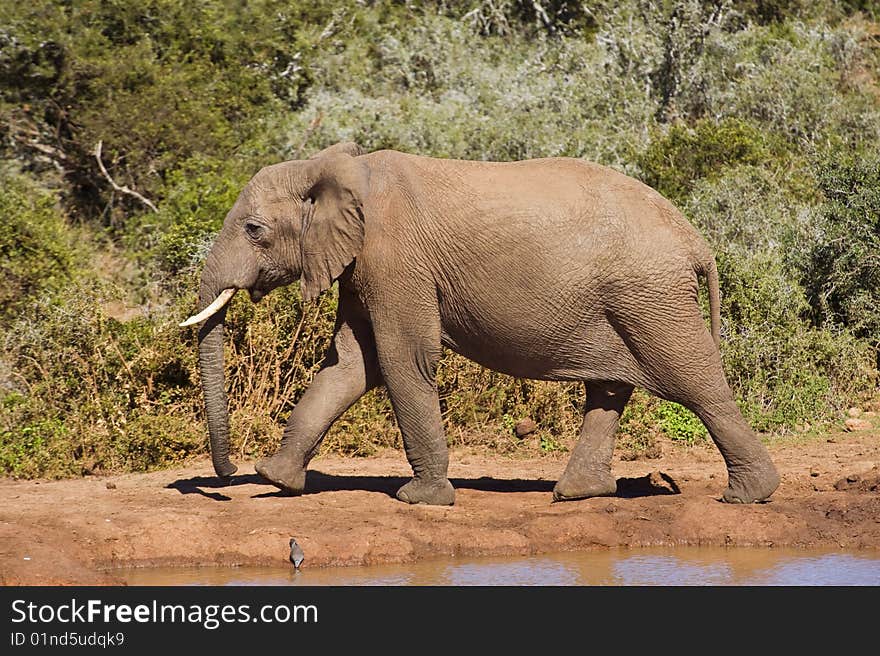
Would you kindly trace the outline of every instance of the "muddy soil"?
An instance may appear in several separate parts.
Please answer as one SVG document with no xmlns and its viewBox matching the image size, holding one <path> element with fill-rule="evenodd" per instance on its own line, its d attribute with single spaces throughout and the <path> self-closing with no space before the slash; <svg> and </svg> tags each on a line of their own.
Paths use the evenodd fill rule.
<svg viewBox="0 0 880 656">
<path fill-rule="evenodd" d="M 453 507 L 409 506 L 394 499 L 394 492 L 408 479 L 409 469 L 402 453 L 391 452 L 372 458 L 321 457 L 312 462 L 307 495 L 285 497 L 253 473 L 253 462 L 239 463 L 239 473 L 226 485 L 213 477 L 209 460 L 159 472 L 57 481 L 18 481 L 0 478 L 0 583 L 6 585 L 121 584 L 118 568 L 159 566 L 246 565 L 289 566 L 289 539 L 294 536 L 307 555 L 303 568 L 412 561 L 440 557 L 520 555 L 616 547 L 665 546 L 808 547 L 880 549 L 880 431 L 869 430 L 775 443 L 770 449 L 783 480 L 770 502 L 745 506 L 720 503 L 727 476 L 719 453 L 712 447 L 685 448 L 664 442 L 660 458 L 613 462 L 619 489 L 618 496 L 552 504 L 551 487 L 566 465 L 567 453 L 527 459 L 453 451 L 449 473 L 458 493 Z"/>
</svg>

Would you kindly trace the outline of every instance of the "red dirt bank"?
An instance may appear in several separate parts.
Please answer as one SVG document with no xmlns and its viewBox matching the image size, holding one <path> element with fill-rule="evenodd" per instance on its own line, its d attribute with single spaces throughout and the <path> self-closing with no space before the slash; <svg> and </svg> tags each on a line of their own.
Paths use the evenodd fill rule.
<svg viewBox="0 0 880 656">
<path fill-rule="evenodd" d="M 452 452 L 450 474 L 458 491 L 454 507 L 407 506 L 392 497 L 410 472 L 402 453 L 364 459 L 325 457 L 314 460 L 308 484 L 310 493 L 300 497 L 283 497 L 253 474 L 252 463 L 242 463 L 230 486 L 214 480 L 209 461 L 160 472 L 48 482 L 0 480 L 0 583 L 6 585 L 119 584 L 114 568 L 134 566 L 203 565 L 288 565 L 289 538 L 294 535 L 307 554 L 307 567 L 414 561 L 426 557 L 533 554 L 579 549 L 667 545 L 880 548 L 880 440 L 877 430 L 817 437 L 805 443 L 773 446 L 770 450 L 783 481 L 769 503 L 741 507 L 718 502 L 727 478 L 719 453 L 711 448 L 684 449 L 665 444 L 662 458 L 613 463 L 622 496 L 551 504 L 551 487 L 564 468 L 567 454 L 527 460 Z"/>
</svg>

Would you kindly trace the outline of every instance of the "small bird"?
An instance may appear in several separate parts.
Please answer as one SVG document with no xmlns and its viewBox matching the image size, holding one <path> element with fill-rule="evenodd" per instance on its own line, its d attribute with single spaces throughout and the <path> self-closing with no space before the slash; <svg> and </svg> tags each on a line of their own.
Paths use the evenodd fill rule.
<svg viewBox="0 0 880 656">
<path fill-rule="evenodd" d="M 298 570 L 305 557 L 303 550 L 296 541 L 295 538 L 291 538 L 289 543 L 290 545 L 290 560 L 294 565 L 297 570 Z"/>
</svg>

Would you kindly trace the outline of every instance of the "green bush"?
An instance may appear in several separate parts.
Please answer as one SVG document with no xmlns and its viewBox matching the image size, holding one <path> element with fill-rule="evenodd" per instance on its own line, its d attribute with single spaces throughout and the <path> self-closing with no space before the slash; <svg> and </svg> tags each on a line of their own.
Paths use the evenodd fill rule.
<svg viewBox="0 0 880 656">
<path fill-rule="evenodd" d="M 174 275 L 192 270 L 203 261 L 208 246 L 222 226 L 226 214 L 231 208 L 245 184 L 255 171 L 242 170 L 241 164 L 194 156 L 169 173 L 163 189 L 164 201 L 157 216 L 149 215 L 144 217 L 142 227 L 134 233 L 134 239 L 143 246 L 152 235 L 155 242 L 152 249 L 148 247 L 146 252 L 158 260 L 157 264 L 164 273 Z"/>
<path fill-rule="evenodd" d="M 877 373 L 873 366 L 869 346 L 846 331 L 817 330 L 802 319 L 808 308 L 803 290 L 786 270 L 779 256 L 767 253 L 748 255 L 731 253 L 718 258 L 723 310 L 723 339 L 722 352 L 728 379 L 748 420 L 759 431 L 778 431 L 805 422 L 815 423 L 836 417 L 850 402 L 876 391 Z"/>
<path fill-rule="evenodd" d="M 800 18 L 811 3 L 804 0 L 740 0 L 734 4 L 737 10 L 761 24 L 776 23 L 784 22 L 788 20 Z"/>
<path fill-rule="evenodd" d="M 103 141 L 104 162 L 115 180 L 157 200 L 166 175 L 194 156 L 233 158 L 250 139 L 265 136 L 271 116 L 296 106 L 309 78 L 305 62 L 320 39 L 321 26 L 331 27 L 335 15 L 346 3 L 321 1 L 294 3 L 271 0 L 234 4 L 219 0 L 187 4 L 176 0 L 148 0 L 141 2 L 89 0 L 73 3 L 38 0 L 26 5 L 4 3 L 0 9 L 0 72 L 0 115 L 3 119 L 5 151 L 38 169 L 53 161 L 77 193 L 71 198 L 84 212 L 100 214 L 106 224 L 116 226 L 144 208 L 129 195 L 117 195 L 114 212 L 103 211 L 113 191 L 97 170 L 93 155 L 98 141 Z"/>
<path fill-rule="evenodd" d="M 70 453 L 57 453 L 58 444 L 67 440 L 67 430 L 63 423 L 57 419 L 41 420 L 35 418 L 31 424 L 9 428 L 0 429 L 0 471 L 17 477 L 30 478 L 36 477 L 57 466 L 59 461 L 65 462 L 70 460 Z M 4 410 L 8 410 L 20 401 L 22 397 L 16 394 L 9 394 L 3 400 Z M 80 473 L 71 471 L 66 473 Z"/>
<path fill-rule="evenodd" d="M 859 12 L 874 20 L 880 17 L 880 7 L 875 0 L 838 0 L 839 7 L 847 14 L 854 14 Z"/>
<path fill-rule="evenodd" d="M 139 449 L 131 443 L 152 438 L 136 418 L 157 405 L 173 413 L 183 407 L 191 417 L 196 403 L 190 376 L 195 354 L 180 339 L 179 332 L 155 323 L 143 315 L 123 323 L 107 315 L 105 308 L 122 295 L 118 287 L 92 279 L 85 279 L 55 293 L 41 296 L 9 324 L 4 344 L 4 356 L 18 373 L 17 388 L 8 395 L 15 401 L 0 405 L 0 429 L 5 450 L 20 457 L 3 459 L 8 472 L 53 476 L 138 467 L 157 462 L 157 458 L 132 457 Z M 28 445 L 32 455 L 27 459 L 21 445 Z"/>
<path fill-rule="evenodd" d="M 821 162 L 817 176 L 825 201 L 815 209 L 817 227 L 805 258 L 801 263 L 801 275 L 816 325 L 844 326 L 880 349 L 880 225 L 880 154 L 874 153 L 834 153 Z"/>
<path fill-rule="evenodd" d="M 132 413 L 119 437 L 118 452 L 125 469 L 137 471 L 147 471 L 181 461 L 193 455 L 205 453 L 205 436 L 201 425 L 184 414 L 170 411 L 167 402 Z"/>
<path fill-rule="evenodd" d="M 708 434 L 702 422 L 691 412 L 679 404 L 668 402 L 661 402 L 657 407 L 655 414 L 657 425 L 670 439 L 690 445 L 706 439 Z"/>
<path fill-rule="evenodd" d="M 880 134 L 880 113 L 870 74 L 857 79 L 856 72 L 876 69 L 876 57 L 867 38 L 857 30 L 840 27 L 833 28 L 825 23 L 804 23 L 789 21 L 782 25 L 751 29 L 724 36 L 716 49 L 710 49 L 705 66 L 713 72 L 703 95 L 708 115 L 735 117 L 761 127 L 763 133 L 777 135 L 789 143 L 791 152 L 812 155 L 830 143 L 844 143 L 848 146 L 875 143 Z"/>
<path fill-rule="evenodd" d="M 621 416 L 618 437 L 619 448 L 624 456 L 636 454 L 648 454 L 657 453 L 657 438 L 662 435 L 674 442 L 686 446 L 692 446 L 707 441 L 708 434 L 702 422 L 690 411 L 678 404 L 660 399 L 640 389 L 636 389 Z"/>
<path fill-rule="evenodd" d="M 812 205 L 820 196 L 811 173 L 789 159 L 784 167 L 777 167 L 775 160 L 763 165 L 738 165 L 726 167 L 712 175 L 694 180 L 688 197 L 680 204 L 684 213 L 715 249 L 723 252 L 736 250 L 741 253 L 796 249 L 794 245 L 802 239 L 801 234 L 813 230 Z"/>
<path fill-rule="evenodd" d="M 771 150 L 766 134 L 755 127 L 738 119 L 728 118 L 718 122 L 707 120 L 697 121 L 692 128 L 682 124 L 672 125 L 666 133 L 653 140 L 638 159 L 644 181 L 672 200 L 680 202 L 687 198 L 695 183 L 703 178 L 714 179 L 723 173 L 725 167 L 736 165 L 754 165 L 762 163 L 770 157 Z"/>
<path fill-rule="evenodd" d="M 345 56 L 314 63 L 318 81 L 305 96 L 304 110 L 289 118 L 285 153 L 295 152 L 316 116 L 322 119 L 310 136 L 316 148 L 344 139 L 355 140 L 367 149 L 392 148 L 434 156 L 498 161 L 550 156 L 581 156 L 626 168 L 641 138 L 641 125 L 653 109 L 644 100 L 631 97 L 628 83 L 612 84 L 613 72 L 604 70 L 607 64 L 604 53 L 592 43 L 579 39 L 553 40 L 540 34 L 529 41 L 480 36 L 460 23 L 441 16 L 427 16 L 411 29 L 383 35 L 372 42 L 368 52 L 358 40 L 351 43 Z M 455 52 L 470 52 L 468 57 L 450 56 Z M 351 58 L 357 69 L 346 66 Z"/>
<path fill-rule="evenodd" d="M 543 0 L 539 2 L 532 0 L 497 0 L 493 3 L 476 0 L 449 3 L 442 0 L 437 3 L 448 15 L 457 19 L 467 21 L 475 30 L 484 35 L 510 35 L 531 34 L 535 31 L 540 32 L 577 34 L 592 31 L 596 26 L 596 18 L 591 8 L 584 3 L 574 0 Z"/>
<path fill-rule="evenodd" d="M 57 197 L 24 178 L 10 173 L 2 173 L 0 177 L 0 215 L 4 216 L 0 224 L 0 323 L 10 320 L 18 314 L 23 304 L 31 302 L 38 293 L 59 289 L 70 281 L 76 267 L 83 259 L 83 254 L 77 245 L 75 233 L 67 224 L 60 210 Z"/>
</svg>

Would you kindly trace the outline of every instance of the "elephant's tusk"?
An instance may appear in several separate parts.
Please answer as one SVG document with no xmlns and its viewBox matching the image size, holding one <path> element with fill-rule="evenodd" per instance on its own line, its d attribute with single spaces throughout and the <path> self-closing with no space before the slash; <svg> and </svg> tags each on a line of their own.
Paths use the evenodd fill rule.
<svg viewBox="0 0 880 656">
<path fill-rule="evenodd" d="M 202 322 L 217 312 L 225 306 L 237 291 L 237 288 L 227 288 L 221 292 L 213 302 L 197 314 L 190 317 L 178 326 L 185 327 Z"/>
</svg>

